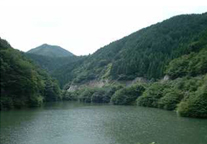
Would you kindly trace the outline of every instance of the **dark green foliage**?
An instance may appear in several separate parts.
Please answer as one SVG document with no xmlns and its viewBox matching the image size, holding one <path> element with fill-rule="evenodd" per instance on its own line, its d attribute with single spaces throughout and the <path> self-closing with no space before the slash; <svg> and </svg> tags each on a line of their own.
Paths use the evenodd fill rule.
<svg viewBox="0 0 207 144">
<path fill-rule="evenodd" d="M 191 53 L 187 55 L 182 56 L 171 61 L 168 67 L 167 66 L 166 74 L 169 75 L 172 81 L 163 82 L 159 82 L 159 85 L 165 85 L 168 87 L 154 87 L 155 83 L 151 85 L 138 100 L 138 104 L 142 106 L 157 107 L 169 110 L 173 110 L 177 109 L 178 113 L 182 116 L 199 117 L 207 117 L 207 111 L 206 107 L 207 103 L 206 98 L 207 94 L 206 93 L 207 88 L 205 83 L 207 79 L 203 75 L 207 73 L 207 32 L 205 31 L 195 42 L 190 45 L 195 48 Z"/>
<path fill-rule="evenodd" d="M 106 92 L 104 89 L 98 89 L 100 90 L 96 90 L 91 97 L 91 101 L 95 103 L 103 103 L 107 102 L 107 98 L 104 97 L 107 97 Z M 109 99 L 110 101 L 110 98 Z"/>
<path fill-rule="evenodd" d="M 67 65 L 66 64 L 75 62 L 79 57 L 75 56 L 63 57 L 51 57 L 45 56 L 29 53 L 25 53 L 25 57 L 26 56 L 31 59 L 42 68 L 46 70 L 50 73 L 52 73 L 56 70 L 63 66 L 63 65 Z"/>
<path fill-rule="evenodd" d="M 51 101 L 55 101 L 63 99 L 61 98 L 61 94 L 60 89 L 56 81 L 51 79 L 47 80 L 45 82 L 44 96 L 45 98 L 44 100 L 48 102 Z"/>
<path fill-rule="evenodd" d="M 138 97 L 142 94 L 145 89 L 144 86 L 140 85 L 132 85 L 134 86 L 127 87 L 119 90 L 115 92 L 116 93 L 112 96 L 111 101 L 113 104 L 120 105 L 125 105 L 132 104 L 137 98 Z"/>
<path fill-rule="evenodd" d="M 1 109 L 5 109 L 14 108 L 12 107 L 20 108 L 24 106 L 36 106 L 40 105 L 43 101 L 44 98 L 47 99 L 52 95 L 45 95 L 45 88 L 46 82 L 47 80 L 51 80 L 51 76 L 50 78 L 47 73 L 46 73 L 36 66 L 29 60 L 20 52 L 18 50 L 14 50 L 5 40 L 0 39 L 0 52 L 1 58 L 0 56 L 1 68 L 0 70 L 1 74 L 1 79 L 0 83 L 1 89 L 1 100 L 0 98 Z M 55 92 L 55 96 L 56 98 L 59 93 L 59 88 L 57 84 L 55 88 L 54 86 Z M 53 82 L 49 82 L 54 85 L 57 83 Z"/>
<path fill-rule="evenodd" d="M 75 74 L 75 72 L 73 73 L 66 73 L 66 71 L 71 71 L 77 67 L 82 63 L 85 58 L 84 56 L 78 56 L 80 57 L 75 56 L 63 57 L 51 57 L 39 55 L 29 53 L 25 53 L 26 56 L 31 59 L 38 65 L 42 68 L 49 72 L 51 76 L 52 76 L 58 80 L 61 87 L 63 87 L 67 82 L 72 80 Z"/>
<path fill-rule="evenodd" d="M 189 47 L 192 47 L 189 49 L 192 49 L 190 54 L 180 57 L 171 61 L 167 67 L 166 71 L 165 73 L 171 77 L 173 79 L 175 79 L 179 77 L 188 76 L 194 76 L 201 75 L 207 73 L 207 56 L 206 58 L 207 52 L 207 30 L 203 32 L 199 38 L 199 39 L 194 42 L 191 43 Z"/>
</svg>

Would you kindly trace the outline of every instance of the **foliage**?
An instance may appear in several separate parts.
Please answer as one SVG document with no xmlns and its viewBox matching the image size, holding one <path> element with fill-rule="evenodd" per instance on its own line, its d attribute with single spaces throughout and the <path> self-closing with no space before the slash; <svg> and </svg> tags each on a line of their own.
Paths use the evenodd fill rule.
<svg viewBox="0 0 207 144">
<path fill-rule="evenodd" d="M 166 74 L 170 76 L 173 79 L 180 77 L 187 76 L 185 75 L 191 76 L 195 76 L 207 73 L 207 45 L 205 48 L 198 53 L 194 53 L 194 52 L 188 55 L 183 56 L 170 62 L 170 63 L 166 71 Z"/>
<path fill-rule="evenodd" d="M 197 91 L 193 92 L 190 93 L 189 96 L 184 99 L 183 100 L 178 106 L 177 112 L 182 116 L 194 117 L 207 118 L 207 75 L 206 75 L 204 80 L 204 84 L 200 87 L 199 87 Z"/>
<path fill-rule="evenodd" d="M 135 85 L 121 89 L 115 92 L 116 93 L 112 96 L 111 101 L 113 104 L 120 105 L 125 105 L 132 104 L 137 98 L 138 97 L 142 94 L 145 89 L 142 85 L 136 84 L 138 85 Z"/>
<path fill-rule="evenodd" d="M 78 98 L 80 101 L 88 103 L 91 103 L 93 101 L 91 99 L 93 94 L 95 93 L 96 89 L 97 88 L 85 88 L 85 90 L 83 90 L 83 91 Z"/>
<path fill-rule="evenodd" d="M 143 106 L 160 108 L 168 110 L 177 110 L 177 111 L 181 116 L 198 117 L 206 118 L 207 116 L 207 96 L 207 82 L 206 84 L 207 79 L 207 75 L 203 76 L 193 77 L 186 77 L 173 80 L 165 82 L 160 82 L 154 83 L 147 87 L 145 91 L 142 96 L 141 96 L 137 99 L 138 105 Z"/>
<path fill-rule="evenodd" d="M 142 106 L 153 107 L 158 107 L 158 103 L 159 99 L 163 97 L 165 95 L 163 95 L 165 88 L 168 88 L 169 86 L 163 83 L 159 83 L 157 82 L 155 83 L 154 83 L 145 90 L 142 96 L 137 99 L 138 105 Z"/>
<path fill-rule="evenodd" d="M 34 61 L 37 65 L 44 69 L 51 74 L 54 78 L 58 79 L 61 89 L 69 80 L 70 82 L 72 78 L 75 73 L 65 73 L 65 71 L 71 71 L 76 68 L 76 67 L 80 65 L 80 64 L 84 59 L 86 57 L 82 56 L 78 56 L 80 57 L 75 56 L 63 57 L 51 57 L 45 56 L 29 53 L 25 53 L 25 56 L 29 58 Z"/>
<path fill-rule="evenodd" d="M 77 90 L 72 92 L 64 91 L 63 94 L 63 100 L 77 100 L 83 102 L 92 103 L 109 103 L 112 96 L 115 92 L 124 87 L 121 85 L 107 85 L 101 88 L 96 87 L 94 88 L 87 87 L 80 89 Z"/>
<path fill-rule="evenodd" d="M 66 90 L 63 90 L 62 96 L 62 100 L 67 101 L 74 101 L 78 100 L 78 97 L 82 91 L 78 90 L 74 91 L 75 92 L 70 92 Z"/>
<path fill-rule="evenodd" d="M 54 91 L 54 95 L 52 97 L 56 97 L 59 95 L 60 91 L 59 87 L 55 81 L 53 81 L 51 77 L 45 72 L 36 66 L 29 60 L 20 52 L 18 50 L 14 50 L 5 40 L 0 39 L 0 53 L 1 57 L 0 58 L 1 66 L 0 70 L 1 74 L 1 79 L 0 83 L 1 89 L 1 100 L 0 98 L 1 109 L 9 109 L 14 107 L 19 108 L 23 106 L 40 106 L 44 99 L 45 100 L 51 99 L 51 95 L 47 95 L 46 88 L 48 84 L 53 85 L 57 85 L 51 89 L 55 90 Z"/>
<path fill-rule="evenodd" d="M 176 89 L 169 89 L 168 91 L 168 88 L 166 92 L 164 92 L 164 96 L 163 97 L 159 99 L 158 103 L 158 107 L 164 109 L 168 110 L 172 110 L 176 109 L 178 103 L 180 103 L 181 99 L 182 101 L 183 95 L 182 91 L 180 91 Z"/>
</svg>

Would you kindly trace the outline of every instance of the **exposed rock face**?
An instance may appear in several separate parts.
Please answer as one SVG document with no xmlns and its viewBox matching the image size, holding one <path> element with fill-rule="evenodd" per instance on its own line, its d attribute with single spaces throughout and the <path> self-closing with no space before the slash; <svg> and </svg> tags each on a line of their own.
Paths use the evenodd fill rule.
<svg viewBox="0 0 207 144">
<path fill-rule="evenodd" d="M 170 78 L 168 75 L 165 75 L 163 79 L 163 81 L 167 81 L 171 79 Z"/>
<path fill-rule="evenodd" d="M 122 84 L 126 86 L 130 86 L 136 83 L 144 83 L 148 82 L 145 78 L 139 77 L 135 78 L 134 80 L 130 81 L 109 81 L 108 79 L 104 80 L 93 80 L 83 84 L 74 84 L 70 85 L 69 89 L 66 91 L 71 92 L 73 92 L 79 89 L 81 89 L 85 87 L 90 87 L 94 88 L 95 87 L 100 88 L 107 84 L 112 83 L 118 83 Z"/>
<path fill-rule="evenodd" d="M 78 90 L 79 86 L 77 85 L 71 85 L 67 91 L 69 92 L 73 92 L 77 90 Z"/>
<path fill-rule="evenodd" d="M 165 82 L 169 80 L 170 80 L 170 76 L 166 75 L 163 77 L 164 78 L 159 81 L 163 83 Z"/>
<path fill-rule="evenodd" d="M 69 86 L 71 87 L 66 91 L 72 92 L 79 89 L 86 87 L 96 87 L 100 88 L 104 86 L 104 85 L 109 83 L 109 81 L 107 80 L 98 80 L 100 81 L 96 80 L 91 80 L 93 81 L 90 81 L 84 84 L 78 84 Z"/>
<path fill-rule="evenodd" d="M 133 80 L 131 81 L 125 81 L 126 86 L 130 86 L 136 83 L 147 83 L 148 81 L 148 80 L 142 77 L 138 77 Z"/>
</svg>

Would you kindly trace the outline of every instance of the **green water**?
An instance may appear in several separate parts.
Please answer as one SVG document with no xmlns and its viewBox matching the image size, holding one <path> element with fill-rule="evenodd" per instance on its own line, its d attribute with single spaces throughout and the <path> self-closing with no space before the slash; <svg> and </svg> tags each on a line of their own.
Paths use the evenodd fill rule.
<svg viewBox="0 0 207 144">
<path fill-rule="evenodd" d="M 109 105 L 87 104 L 72 102 L 61 102 L 57 103 L 52 103 L 40 108 L 16 110 L 0 112 L 1 119 L 0 124 L 0 143 L 3 144 L 135 144 L 139 142 L 145 144 L 152 142 L 156 142 L 158 144 L 207 144 L 207 120 L 201 119 L 183 118 L 178 116 L 173 112 L 150 108 L 146 108 L 134 106 L 117 106 Z"/>
</svg>

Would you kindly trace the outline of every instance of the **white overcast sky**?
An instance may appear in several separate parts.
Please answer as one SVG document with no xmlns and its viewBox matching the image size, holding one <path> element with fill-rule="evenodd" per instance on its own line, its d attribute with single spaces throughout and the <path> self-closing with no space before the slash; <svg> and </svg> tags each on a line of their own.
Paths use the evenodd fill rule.
<svg viewBox="0 0 207 144">
<path fill-rule="evenodd" d="M 159 22 L 176 15 L 181 14 L 202 13 L 207 12 L 207 0 L 0 0 L 0 37 L 7 40 L 14 48 L 24 51 L 27 51 L 44 43 L 54 45 L 58 45 L 77 55 L 85 55 L 94 52 L 101 47 L 113 41 L 121 38 L 140 29 L 151 25 L 152 24 Z"/>
</svg>

